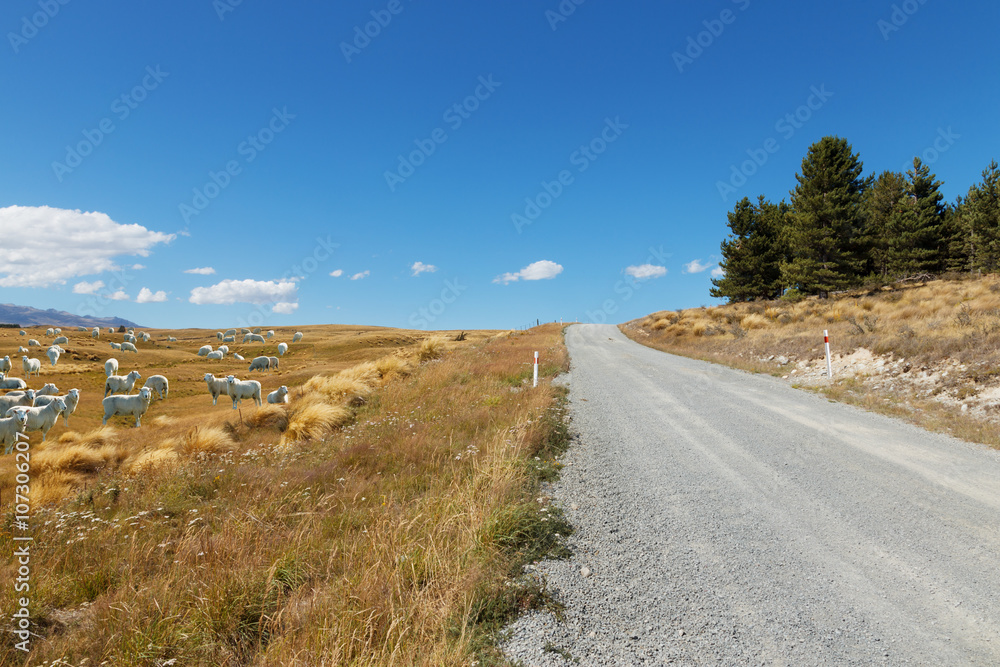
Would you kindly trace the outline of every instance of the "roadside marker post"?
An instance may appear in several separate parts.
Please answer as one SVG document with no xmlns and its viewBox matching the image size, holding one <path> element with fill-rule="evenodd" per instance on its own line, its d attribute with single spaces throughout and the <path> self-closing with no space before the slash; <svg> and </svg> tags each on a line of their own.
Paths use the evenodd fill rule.
<svg viewBox="0 0 1000 667">
<path fill-rule="evenodd" d="M 827 377 L 832 380 L 832 368 L 830 348 L 828 330 L 824 330 L 824 337 L 826 357 L 827 369 Z"/>
<path fill-rule="evenodd" d="M 533 383 L 533 387 L 537 387 L 538 379 L 538 363 L 539 355 L 538 351 L 534 351 L 534 360 Z"/>
</svg>

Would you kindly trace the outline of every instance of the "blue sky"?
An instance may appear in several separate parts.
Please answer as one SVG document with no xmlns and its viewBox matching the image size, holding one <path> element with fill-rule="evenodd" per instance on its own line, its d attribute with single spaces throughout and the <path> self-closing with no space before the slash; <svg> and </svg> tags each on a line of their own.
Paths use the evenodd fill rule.
<svg viewBox="0 0 1000 667">
<path fill-rule="evenodd" d="M 786 198 L 808 146 L 827 134 L 846 137 L 860 154 L 868 174 L 902 167 L 917 154 L 931 164 L 949 200 L 965 192 L 999 151 L 1000 55 L 994 41 L 1000 5 L 967 1 L 810 3 L 743 0 L 612 3 L 595 0 L 470 2 L 395 0 L 335 3 L 200 1 L 84 3 L 80 0 L 7 0 L 0 9 L 0 86 L 5 98 L 0 110 L 0 301 L 129 319 L 154 328 L 347 323 L 436 329 L 518 327 L 540 320 L 624 321 L 653 311 L 712 304 L 708 291 L 729 211 L 741 196 Z"/>
</svg>

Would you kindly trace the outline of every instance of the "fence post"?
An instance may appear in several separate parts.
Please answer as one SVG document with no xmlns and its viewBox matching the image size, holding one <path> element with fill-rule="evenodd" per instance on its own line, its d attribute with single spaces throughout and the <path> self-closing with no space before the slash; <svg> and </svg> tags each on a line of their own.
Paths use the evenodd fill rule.
<svg viewBox="0 0 1000 667">
<path fill-rule="evenodd" d="M 828 379 L 832 379 L 832 368 L 830 348 L 828 330 L 824 330 L 824 336 L 826 357 L 827 369 L 827 373 Z"/>
<path fill-rule="evenodd" d="M 533 387 L 537 387 L 538 379 L 538 361 L 539 355 L 538 351 L 534 351 L 534 360 L 533 383 Z"/>
</svg>

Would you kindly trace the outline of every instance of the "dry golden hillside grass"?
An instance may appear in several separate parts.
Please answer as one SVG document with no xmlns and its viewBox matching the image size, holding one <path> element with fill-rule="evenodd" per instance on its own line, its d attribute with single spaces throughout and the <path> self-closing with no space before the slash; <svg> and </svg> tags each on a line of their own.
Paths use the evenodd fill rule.
<svg viewBox="0 0 1000 667">
<path fill-rule="evenodd" d="M 754 371 L 773 373 L 797 382 L 795 371 L 824 357 L 823 331 L 828 329 L 833 354 L 845 357 L 857 351 L 869 351 L 877 360 L 902 362 L 906 373 L 916 369 L 911 378 L 920 373 L 927 382 L 878 382 L 866 384 L 860 378 L 834 374 L 834 382 L 818 385 L 830 396 L 903 417 L 920 424 L 993 445 L 1000 444 L 1000 416 L 991 404 L 971 412 L 961 401 L 997 384 L 1000 361 L 1000 278 L 992 275 L 902 284 L 866 291 L 860 290 L 825 299 L 809 298 L 796 302 L 777 300 L 659 312 L 622 325 L 622 330 L 634 340 L 662 350 L 723 363 Z M 791 359 L 792 365 L 777 363 L 779 356 Z"/>
</svg>

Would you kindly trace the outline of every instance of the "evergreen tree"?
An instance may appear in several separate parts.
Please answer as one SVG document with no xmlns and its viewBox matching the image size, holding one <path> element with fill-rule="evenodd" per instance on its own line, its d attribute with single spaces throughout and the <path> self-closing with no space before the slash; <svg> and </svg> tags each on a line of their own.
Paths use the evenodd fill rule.
<svg viewBox="0 0 1000 667">
<path fill-rule="evenodd" d="M 755 206 L 745 196 L 728 215 L 728 225 L 732 233 L 721 245 L 723 277 L 712 279 L 713 286 L 710 291 L 711 296 L 727 298 L 729 302 L 748 301 L 758 298 L 772 298 L 780 292 L 780 264 L 784 257 L 784 249 L 782 241 L 782 225 L 789 206 L 783 201 L 777 206 L 760 196 Z"/>
<path fill-rule="evenodd" d="M 936 180 L 929 168 L 917 156 L 913 163 L 913 168 L 907 172 L 906 190 L 903 211 L 892 237 L 889 255 L 889 273 L 895 276 L 902 276 L 923 273 L 937 273 L 943 268 L 946 251 L 942 251 L 942 225 L 944 218 L 943 196 L 939 190 L 942 183 Z"/>
<path fill-rule="evenodd" d="M 970 250 L 970 269 L 994 272 L 1000 267 L 1000 168 L 994 160 L 982 173 L 983 179 L 981 183 L 972 186 L 964 203 L 963 217 L 966 223 Z"/>
<path fill-rule="evenodd" d="M 896 229 L 900 226 L 907 186 L 906 178 L 899 172 L 885 171 L 876 178 L 872 187 L 866 190 L 864 200 L 865 226 L 865 234 L 869 250 L 866 273 L 883 278 L 890 276 L 890 255 L 893 237 Z"/>
<path fill-rule="evenodd" d="M 944 254 L 942 270 L 949 272 L 957 272 L 970 270 L 970 250 L 968 227 L 966 223 L 965 207 L 963 198 L 959 195 L 954 204 L 946 205 L 941 234 L 941 247 Z"/>
<path fill-rule="evenodd" d="M 862 177 L 863 164 L 845 138 L 825 137 L 810 147 L 802 163 L 802 173 L 796 175 L 798 184 L 791 194 L 791 209 L 786 226 L 789 260 L 782 264 L 782 274 L 786 283 L 796 285 L 801 292 L 826 295 L 830 292 L 856 283 L 863 272 L 867 253 L 863 245 L 863 195 L 871 180 Z"/>
</svg>

